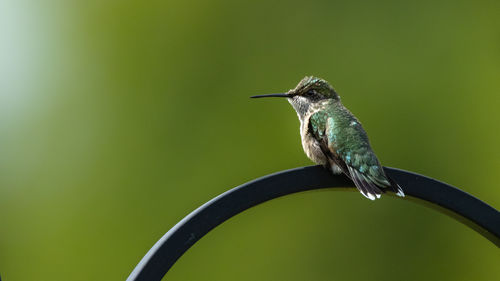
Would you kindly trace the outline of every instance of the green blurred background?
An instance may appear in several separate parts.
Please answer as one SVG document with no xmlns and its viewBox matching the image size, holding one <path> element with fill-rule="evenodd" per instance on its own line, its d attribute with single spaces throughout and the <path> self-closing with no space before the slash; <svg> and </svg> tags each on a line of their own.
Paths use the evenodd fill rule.
<svg viewBox="0 0 500 281">
<path fill-rule="evenodd" d="M 205 201 L 239 184 L 276 171 L 312 164 L 302 152 L 297 116 L 284 100 L 249 100 L 250 95 L 278 92 L 293 88 L 304 75 L 316 75 L 329 80 L 339 92 L 345 105 L 362 121 L 382 164 L 413 171 L 450 183 L 500 208 L 499 170 L 500 36 L 500 1 L 150 1 L 57 1 L 1 0 L 0 5 L 0 270 L 3 280 L 124 280 L 151 246 L 174 224 Z M 266 203 L 245 212 L 212 231 L 183 256 L 164 279 L 175 280 L 493 280 L 500 277 L 500 253 L 493 244 L 455 220 L 420 205 L 389 197 L 371 203 L 356 192 L 321 191 L 297 194 Z"/>
</svg>

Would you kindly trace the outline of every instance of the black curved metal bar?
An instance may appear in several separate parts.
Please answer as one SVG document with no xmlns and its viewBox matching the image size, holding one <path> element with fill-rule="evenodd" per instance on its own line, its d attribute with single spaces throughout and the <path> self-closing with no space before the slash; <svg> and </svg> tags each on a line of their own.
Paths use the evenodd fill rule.
<svg viewBox="0 0 500 281">
<path fill-rule="evenodd" d="M 251 207 L 272 199 L 297 192 L 327 188 L 354 188 L 353 184 L 347 177 L 342 175 L 334 176 L 321 166 L 310 166 L 283 171 L 262 177 L 232 189 L 216 197 L 189 214 L 172 228 L 152 247 L 135 268 L 126 281 L 160 281 L 166 273 L 182 254 L 188 250 L 192 245 L 211 230 L 233 216 Z M 387 174 L 400 184 L 404 189 L 406 195 L 403 199 L 415 201 L 434 208 L 462 222 L 479 233 L 500 248 L 500 212 L 476 198 L 452 186 L 421 175 L 393 168 L 385 168 Z"/>
</svg>

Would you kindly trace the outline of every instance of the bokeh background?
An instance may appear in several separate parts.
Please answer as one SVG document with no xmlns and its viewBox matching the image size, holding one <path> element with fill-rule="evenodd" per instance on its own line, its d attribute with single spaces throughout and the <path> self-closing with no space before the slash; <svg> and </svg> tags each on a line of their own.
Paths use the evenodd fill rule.
<svg viewBox="0 0 500 281">
<path fill-rule="evenodd" d="M 500 208 L 499 170 L 500 40 L 500 1 L 226 1 L 57 1 L 1 0 L 0 7 L 0 273 L 4 280 L 124 280 L 151 246 L 180 219 L 207 200 L 239 184 L 276 171 L 312 164 L 301 151 L 297 116 L 284 100 L 249 100 L 250 95 L 278 92 L 293 88 L 304 75 L 316 75 L 329 80 L 339 92 L 345 105 L 360 118 L 383 165 L 414 171 L 450 183 Z M 180 259 L 164 279 L 171 280 L 492 280 L 500 278 L 500 252 L 491 242 L 449 217 L 419 205 L 389 197 L 371 203 L 356 192 L 321 191 L 297 194 L 262 204 L 234 218 L 208 234 Z"/>
</svg>

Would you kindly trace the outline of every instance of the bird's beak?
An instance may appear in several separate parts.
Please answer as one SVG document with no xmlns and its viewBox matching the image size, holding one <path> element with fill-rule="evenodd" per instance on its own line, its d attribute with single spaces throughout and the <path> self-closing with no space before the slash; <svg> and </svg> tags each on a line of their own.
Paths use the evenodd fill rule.
<svg viewBox="0 0 500 281">
<path fill-rule="evenodd" d="M 282 97 L 289 98 L 293 96 L 286 93 L 279 93 L 277 94 L 273 94 L 259 95 L 249 97 L 251 98 L 255 98 L 272 97 Z"/>
</svg>

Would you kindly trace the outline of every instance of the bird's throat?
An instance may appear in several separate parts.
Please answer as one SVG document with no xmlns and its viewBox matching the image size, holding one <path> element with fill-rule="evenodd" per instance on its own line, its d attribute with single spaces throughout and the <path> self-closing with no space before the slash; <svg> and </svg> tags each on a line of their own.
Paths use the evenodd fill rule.
<svg viewBox="0 0 500 281">
<path fill-rule="evenodd" d="M 303 120 L 304 117 L 308 111 L 310 106 L 310 102 L 306 99 L 300 96 L 296 96 L 296 97 L 288 99 L 289 103 L 290 103 L 297 113 L 300 119 Z"/>
</svg>

